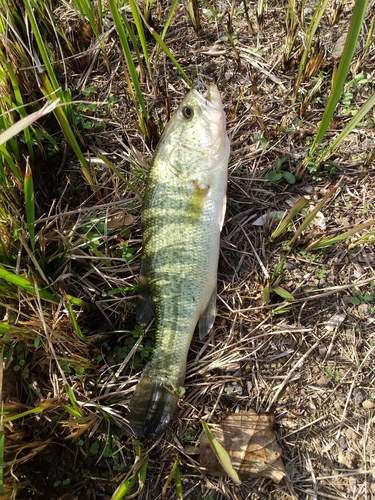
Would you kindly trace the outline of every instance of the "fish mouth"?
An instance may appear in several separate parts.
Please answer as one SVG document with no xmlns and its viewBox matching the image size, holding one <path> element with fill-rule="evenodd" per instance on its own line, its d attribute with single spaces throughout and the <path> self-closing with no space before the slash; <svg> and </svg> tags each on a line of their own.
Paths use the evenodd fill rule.
<svg viewBox="0 0 375 500">
<path fill-rule="evenodd" d="M 220 95 L 217 86 L 214 84 L 210 84 L 207 89 L 206 93 L 203 96 L 198 90 L 194 89 L 193 91 L 195 99 L 199 102 L 205 107 L 209 108 L 209 110 L 214 110 L 223 113 L 223 107 Z"/>
<path fill-rule="evenodd" d="M 220 95 L 217 86 L 214 84 L 210 84 L 207 90 L 206 95 L 206 99 L 213 104 L 216 109 L 218 109 L 222 108 L 222 103 Z"/>
</svg>

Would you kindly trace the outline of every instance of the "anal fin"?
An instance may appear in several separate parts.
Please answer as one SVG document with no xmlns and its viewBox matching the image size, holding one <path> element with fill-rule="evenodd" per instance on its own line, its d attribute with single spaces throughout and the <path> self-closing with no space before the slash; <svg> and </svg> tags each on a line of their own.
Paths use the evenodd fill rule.
<svg viewBox="0 0 375 500">
<path fill-rule="evenodd" d="M 142 325 L 146 325 L 151 320 L 154 310 L 154 303 L 151 296 L 150 292 L 149 285 L 146 273 L 146 269 L 143 259 L 141 263 L 139 282 L 139 293 L 137 306 L 136 321 Z"/>
<path fill-rule="evenodd" d="M 215 319 L 216 313 L 217 286 L 215 287 L 208 303 L 205 309 L 200 317 L 198 325 L 199 327 L 199 336 L 201 341 L 209 333 L 212 328 Z"/>
</svg>

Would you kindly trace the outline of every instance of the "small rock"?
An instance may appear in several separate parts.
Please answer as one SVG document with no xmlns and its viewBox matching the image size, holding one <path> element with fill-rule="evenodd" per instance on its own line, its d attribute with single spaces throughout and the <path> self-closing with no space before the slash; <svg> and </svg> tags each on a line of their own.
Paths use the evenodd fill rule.
<svg viewBox="0 0 375 500">
<path fill-rule="evenodd" d="M 227 395 L 232 396 L 239 395 L 240 397 L 243 393 L 243 389 L 241 385 L 237 382 L 226 383 L 225 387 L 224 391 L 225 391 Z"/>
<path fill-rule="evenodd" d="M 374 402 L 369 400 L 365 400 L 364 402 L 363 400 L 362 407 L 365 409 L 371 409 L 375 408 L 375 404 Z"/>
<path fill-rule="evenodd" d="M 329 331 L 334 331 L 339 328 L 341 324 L 342 324 L 346 317 L 346 314 L 342 313 L 344 314 L 338 314 L 334 315 L 330 318 L 326 324 L 326 329 Z"/>
<path fill-rule="evenodd" d="M 348 446 L 348 441 L 345 436 L 341 436 L 337 443 L 340 448 L 342 448 L 342 450 L 346 450 L 347 449 L 349 445 Z"/>
<path fill-rule="evenodd" d="M 358 387 L 353 390 L 353 392 L 354 406 L 357 408 L 361 406 L 364 401 L 366 400 L 367 396 L 367 394 L 365 390 L 361 388 Z"/>
<path fill-rule="evenodd" d="M 321 387 L 327 387 L 329 384 L 329 382 L 326 376 L 322 376 L 317 380 L 316 385 L 317 385 Z"/>
<path fill-rule="evenodd" d="M 363 316 L 368 316 L 370 313 L 370 306 L 367 304 L 360 304 L 358 307 L 358 312 L 360 316 L 365 317 Z"/>
</svg>

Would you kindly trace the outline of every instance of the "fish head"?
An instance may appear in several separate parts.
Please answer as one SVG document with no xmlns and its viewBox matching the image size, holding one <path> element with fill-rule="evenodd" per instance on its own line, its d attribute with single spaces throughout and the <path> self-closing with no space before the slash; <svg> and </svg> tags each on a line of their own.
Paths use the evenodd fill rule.
<svg viewBox="0 0 375 500">
<path fill-rule="evenodd" d="M 206 95 L 201 94 L 195 89 L 190 91 L 171 118 L 164 132 L 158 147 L 158 155 L 167 161 L 172 170 L 178 175 L 188 180 L 195 177 L 197 173 L 205 172 L 227 163 L 230 148 L 226 130 L 226 119 L 219 92 L 216 85 L 212 84 L 208 88 Z"/>
</svg>

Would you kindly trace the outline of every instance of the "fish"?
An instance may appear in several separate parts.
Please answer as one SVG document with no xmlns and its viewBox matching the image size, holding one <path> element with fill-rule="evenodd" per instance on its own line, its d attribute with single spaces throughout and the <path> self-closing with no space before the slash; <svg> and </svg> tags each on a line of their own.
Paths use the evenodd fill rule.
<svg viewBox="0 0 375 500">
<path fill-rule="evenodd" d="M 145 367 L 129 404 L 127 418 L 133 433 L 138 436 L 154 438 L 164 430 L 176 410 L 185 378 L 187 356 L 193 334 L 198 323 L 200 339 L 204 338 L 212 329 L 216 313 L 217 274 L 220 246 L 220 233 L 223 225 L 226 206 L 227 179 L 230 144 L 226 129 L 226 118 L 218 88 L 215 84 L 210 84 L 205 96 L 193 88 L 186 96 L 168 122 L 153 156 L 142 206 L 142 237 L 143 255 L 140 272 L 137 322 L 144 325 L 149 323 L 155 313 L 156 342 L 151 360 Z"/>
</svg>

